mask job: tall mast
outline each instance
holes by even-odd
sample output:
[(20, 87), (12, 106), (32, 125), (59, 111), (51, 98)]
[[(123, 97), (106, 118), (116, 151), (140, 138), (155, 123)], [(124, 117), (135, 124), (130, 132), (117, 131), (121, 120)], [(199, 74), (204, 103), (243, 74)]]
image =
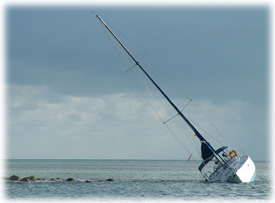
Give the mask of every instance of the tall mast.
[(176, 111), (180, 116), (187, 124), (193, 131), (200, 141), (205, 143), (213, 153), (214, 154), (215, 154), (215, 150), (214, 149), (209, 142), (206, 141), (206, 140), (198, 131), (183, 114), (177, 107), (163, 91), (148, 74), (140, 64), (134, 57), (130, 52), (124, 45), (117, 37), (102, 19), (99, 15), (96, 15), (96, 16), (100, 21), (103, 25), (110, 33), (121, 46), (132, 59), (135, 63), (148, 78), (160, 92), (169, 103)]

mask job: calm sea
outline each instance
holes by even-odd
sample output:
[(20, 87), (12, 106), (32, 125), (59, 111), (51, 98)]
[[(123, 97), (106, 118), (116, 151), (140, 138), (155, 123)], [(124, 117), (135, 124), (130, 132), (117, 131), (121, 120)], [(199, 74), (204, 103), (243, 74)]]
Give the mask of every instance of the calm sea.
[[(199, 161), (186, 161), (134, 160), (6, 160), (5, 176), (17, 175), (22, 178), (33, 175), (46, 180), (33, 182), (11, 181), (6, 181), (4, 186), (6, 198), (11, 199), (65, 199), (70, 198), (74, 199), (105, 200), (148, 200), (152, 199), (183, 200), (207, 200), (216, 199), (239, 200), (268, 200), (271, 196), (271, 164), (268, 162), (255, 162), (257, 172), (256, 181), (248, 184), (212, 183), (205, 182), (197, 169), (200, 163)], [(68, 177), (76, 180), (71, 182), (65, 181)], [(114, 181), (105, 181), (111, 177)]]

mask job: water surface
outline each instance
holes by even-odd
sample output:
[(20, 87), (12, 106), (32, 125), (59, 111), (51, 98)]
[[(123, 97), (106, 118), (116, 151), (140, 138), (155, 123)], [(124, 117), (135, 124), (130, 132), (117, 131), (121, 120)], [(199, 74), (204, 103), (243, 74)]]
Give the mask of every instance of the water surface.
[[(5, 172), (6, 176), (19, 175), (21, 178), (33, 175), (46, 180), (32, 182), (12, 181), (6, 181), (5, 186), (5, 193), (7, 198), (12, 199), (36, 199), (43, 198), (56, 199), (73, 198), (77, 199), (81, 198), (86, 199), (104, 199), (108, 200), (113, 199), (130, 199), (135, 200), (158, 199), (181, 200), (196, 200), (227, 199), (238, 200), (242, 199), (247, 200), (265, 200), (271, 198), (271, 170), (269, 162), (255, 162), (257, 172), (256, 181), (252, 183), (233, 184), (231, 183), (209, 183), (204, 181), (200, 173), (197, 169), (200, 163), (199, 161), (191, 161), (131, 160), (7, 160), (6, 168)], [(76, 181), (69, 182), (64, 180), (71, 177)], [(110, 178), (114, 179), (114, 181), (105, 181)]]

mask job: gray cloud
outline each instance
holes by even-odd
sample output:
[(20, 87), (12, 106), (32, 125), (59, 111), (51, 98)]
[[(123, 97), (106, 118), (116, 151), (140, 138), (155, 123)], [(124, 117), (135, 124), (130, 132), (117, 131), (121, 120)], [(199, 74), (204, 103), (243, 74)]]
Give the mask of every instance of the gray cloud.
[[(124, 71), (130, 68), (131, 64), (123, 67), (98, 21), (89, 8), (9, 7), (7, 11), (7, 79), (9, 88), (7, 93), (8, 99), (8, 126), (9, 156), (13, 158), (155, 158), (182, 158), (182, 148), (164, 132), (164, 128), (148, 104), (138, 96), (138, 92), (128, 79)], [(239, 8), (170, 8), (166, 9), (120, 8), (115, 9), (99, 7), (98, 12), (113, 28), (140, 60), (146, 54), (117, 32), (119, 30), (150, 53), (173, 79), (211, 118), (231, 142), (242, 147), (257, 159), (265, 159), (267, 151), (268, 129), (267, 125), (268, 99), (268, 11), (267, 7)], [(157, 76), (167, 79), (167, 75), (161, 75), (159, 67), (155, 69), (149, 65), (147, 69), (164, 89), (181, 108), (186, 104), (186, 98), (179, 94), (172, 92), (172, 89)], [(174, 115), (168, 110), (163, 110), (159, 107), (159, 113), (165, 121)], [(191, 111), (190, 115), (201, 124), (205, 123)], [(34, 147), (28, 140), (32, 140), (37, 143)], [(141, 63), (146, 63), (150, 57), (146, 57)], [(141, 87), (141, 93), (147, 88)], [(131, 70), (128, 75), (135, 73)]]

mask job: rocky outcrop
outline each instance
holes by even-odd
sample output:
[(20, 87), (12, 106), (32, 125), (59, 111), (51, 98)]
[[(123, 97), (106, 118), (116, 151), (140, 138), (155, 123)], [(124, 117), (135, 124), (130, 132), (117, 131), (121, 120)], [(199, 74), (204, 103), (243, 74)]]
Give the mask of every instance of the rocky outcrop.
[(20, 180), (22, 179), (20, 177), (16, 175), (13, 175), (9, 177), (9, 180), (13, 181)]
[(22, 179), (20, 180), (23, 181), (27, 182), (34, 181), (36, 180), (36, 177), (34, 176), (28, 176), (30, 177), (25, 177)]
[(29, 176), (28, 179), (32, 180), (30, 181), (35, 181), (36, 179), (36, 177), (34, 176)]
[(76, 179), (72, 178), (69, 178), (65, 181), (74, 181)]
[[(28, 182), (39, 181), (37, 182), (44, 181), (51, 181), (55, 182), (56, 181), (77, 181), (73, 178), (62, 179), (58, 177), (59, 178), (48, 178), (50, 179), (42, 178), (36, 178), (36, 176), (32, 176), (21, 178), (20, 177), (16, 175), (13, 175), (9, 177), (4, 177), (5, 180), (16, 181)], [(114, 180), (113, 178), (109, 178), (105, 180), (104, 179), (102, 180), (97, 180), (100, 182), (106, 181), (109, 182), (113, 182)], [(93, 180), (85, 180), (87, 181), (83, 181), (86, 182), (93, 182)]]
[(19, 181), (27, 182), (31, 182), (30, 181), (29, 177), (24, 177), (24, 178)]
[(111, 178), (110, 178), (105, 181), (111, 181), (111, 182), (115, 180)]

